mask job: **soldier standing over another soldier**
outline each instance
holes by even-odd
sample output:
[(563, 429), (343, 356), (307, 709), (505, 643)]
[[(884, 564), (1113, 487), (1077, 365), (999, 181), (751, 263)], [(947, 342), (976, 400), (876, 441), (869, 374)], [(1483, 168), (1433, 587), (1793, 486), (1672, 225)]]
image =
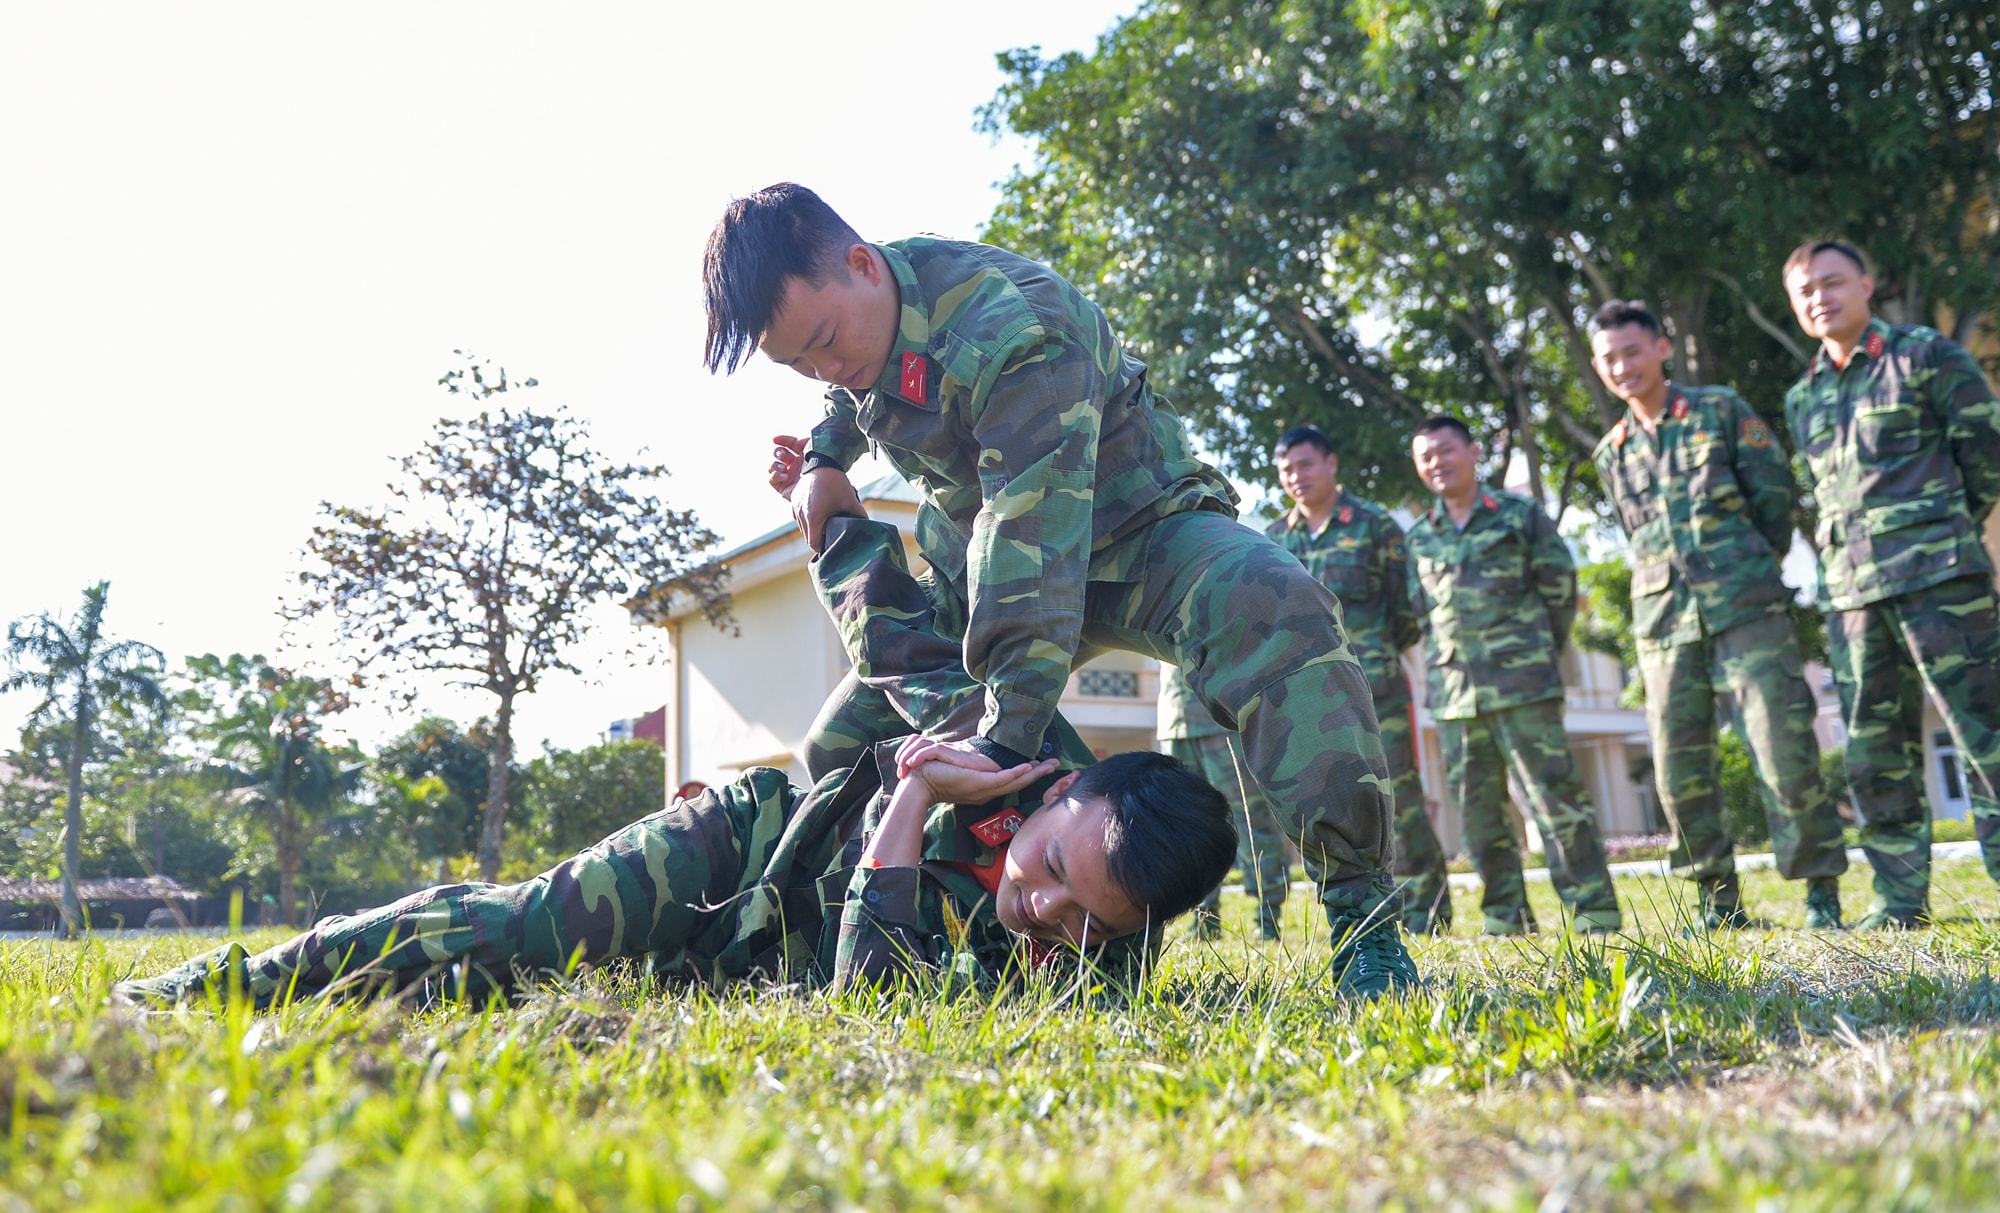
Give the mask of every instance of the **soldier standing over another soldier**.
[[(1289, 887), (1289, 864), (1284, 835), (1253, 779), (1249, 779), (1239, 744), (1195, 699), (1178, 667), (1162, 667), (1157, 733), (1168, 754), (1221, 790), (1231, 804), (1238, 836), (1237, 860), (1246, 893), (1256, 901), (1259, 931), (1265, 941), (1280, 939), (1282, 911)], [(1219, 887), (1195, 911), (1191, 932), (1196, 938), (1215, 938), (1220, 934)]]
[(1577, 591), (1574, 563), (1553, 522), (1532, 500), (1482, 489), (1476, 476), (1480, 449), (1461, 420), (1441, 415), (1421, 423), (1412, 441), (1417, 472), (1440, 500), (1411, 527), (1407, 540), (1411, 585), (1426, 638), (1428, 709), (1437, 722), (1451, 790), (1463, 816), (1466, 847), (1483, 879), (1484, 931), (1496, 935), (1523, 934), (1535, 928), (1526, 898), (1519, 848), (1506, 815), (1509, 771), (1518, 779), (1545, 845), (1550, 878), (1581, 932), (1616, 932), (1622, 921), (1594, 814), (1569, 749), (1563, 722), (1565, 692), (1557, 661), (1575, 615)]
[[(926, 238), (869, 244), (809, 189), (785, 182), (732, 203), (710, 236), (704, 260), (707, 366), (731, 371), (755, 352), (828, 386), (822, 418), (808, 440), (779, 440), (771, 473), (815, 553), (830, 517), (862, 510), (846, 470), (871, 445), (920, 491), (917, 539), (935, 574), (932, 594), (939, 633), (961, 643), (964, 669), (982, 686), (978, 718), (930, 737), (1002, 769), (1055, 752), (1045, 734), (1073, 667), (1110, 648), (1133, 650), (1182, 668), (1195, 697), (1224, 726), (1238, 730), (1249, 772), (1318, 874), (1337, 978), (1346, 990), (1369, 997), (1411, 985), (1418, 977), (1402, 940), (1395, 884), (1386, 869), (1392, 843), (1387, 774), (1365, 677), (1340, 628), (1337, 603), (1286, 552), (1238, 523), (1229, 483), (1195, 456), (1180, 416), (1148, 386), (1144, 364), (1125, 353), (1103, 312), (1051, 269), (993, 246)], [(884, 720), (876, 688), (848, 685), (852, 715), (819, 721), (846, 751)]]
[(1785, 878), (1807, 880), (1807, 926), (1816, 929), (1840, 928), (1839, 876), (1847, 867), (1841, 821), (1822, 779), (1813, 722), (1817, 705), (1807, 684), (1780, 561), (1791, 542), (1795, 490), (1785, 453), (1758, 415), (1731, 389), (1670, 384), (1662, 371), (1672, 348), (1651, 311), (1637, 303), (1612, 300), (1588, 322), (1595, 370), (1630, 410), (1601, 441), (1592, 458), (1631, 546), (1633, 620), (1661, 797), (1679, 835), (1685, 860), (1675, 871), (1697, 881), (1704, 924), (1710, 929), (1747, 926), (1732, 842), (1722, 811), (1716, 738), (1718, 691), (1734, 697), (1734, 721), (1761, 785), (1778, 870)]
[(1417, 764), (1412, 694), (1399, 657), (1423, 635), (1410, 594), (1402, 529), (1383, 507), (1355, 496), (1339, 483), (1339, 462), (1326, 435), (1314, 426), (1299, 426), (1283, 434), (1274, 448), (1274, 467), (1294, 507), (1265, 531), (1289, 551), (1341, 602), (1345, 630), (1367, 677), (1389, 771), (1394, 805), (1395, 852), (1391, 870), (1402, 882), (1405, 928), (1417, 934), (1448, 931), (1452, 916), (1445, 854), (1426, 810)]
[(1820, 592), (1848, 738), (1845, 763), (1862, 823), (1861, 840), (1875, 870), (1875, 903), (1857, 927), (1917, 927), (1928, 921), (1931, 840), (1923, 799), (1921, 723), (1926, 690), (1935, 701), (1968, 771), (1976, 827), (1988, 872), (2000, 881), (2000, 644), (1992, 562), (1981, 541), (1982, 527), (2000, 494), (2000, 405), (1977, 364), (1960, 346), (1925, 326), (1889, 326), (1871, 314), (1873, 282), (1857, 249), (1830, 239), (1800, 246), (1784, 264), (1784, 281), (1798, 324), (1822, 345), (1786, 398), (1786, 417), (1804, 478), (1816, 503)]

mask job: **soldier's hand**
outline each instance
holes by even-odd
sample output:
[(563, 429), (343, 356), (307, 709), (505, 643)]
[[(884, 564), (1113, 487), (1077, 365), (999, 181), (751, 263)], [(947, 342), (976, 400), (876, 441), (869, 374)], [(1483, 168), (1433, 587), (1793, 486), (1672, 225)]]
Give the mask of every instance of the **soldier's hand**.
[(961, 745), (918, 736), (906, 740), (896, 753), (899, 775), (924, 781), (934, 802), (983, 803), (1014, 792), (1055, 770), (1058, 762), (1053, 758), (1002, 769), (988, 757)]
[(779, 495), (788, 499), (799, 478), (804, 458), (805, 439), (788, 435), (774, 436), (773, 460), (769, 470), (768, 483)]
[(842, 514), (867, 517), (857, 494), (845, 472), (833, 467), (821, 467), (799, 476), (789, 494), (793, 516), (813, 553), (820, 554), (824, 543), (824, 528), (830, 518)]

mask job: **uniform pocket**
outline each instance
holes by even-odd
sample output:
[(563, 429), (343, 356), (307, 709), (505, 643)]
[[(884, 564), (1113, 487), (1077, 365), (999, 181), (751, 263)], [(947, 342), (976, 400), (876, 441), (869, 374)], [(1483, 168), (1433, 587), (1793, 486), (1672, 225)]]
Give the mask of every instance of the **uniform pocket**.
[(1923, 413), (1915, 404), (1900, 401), (1857, 409), (1855, 415), (1856, 440), (1864, 456), (1872, 459), (1912, 454), (1920, 450), (1923, 442)]
[(1635, 598), (1653, 595), (1666, 590), (1671, 580), (1671, 565), (1668, 560), (1645, 562), (1634, 567), (1632, 572), (1631, 593)]

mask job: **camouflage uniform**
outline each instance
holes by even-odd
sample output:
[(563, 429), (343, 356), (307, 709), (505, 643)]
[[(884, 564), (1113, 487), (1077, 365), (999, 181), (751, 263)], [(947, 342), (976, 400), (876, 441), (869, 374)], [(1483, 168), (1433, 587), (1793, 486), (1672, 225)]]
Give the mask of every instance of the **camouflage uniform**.
[(1426, 636), (1427, 706), (1439, 729), (1451, 789), (1463, 815), (1466, 847), (1483, 875), (1485, 927), (1489, 933), (1513, 933), (1530, 927), (1518, 845), (1505, 813), (1508, 771), (1518, 779), (1543, 838), (1552, 882), (1583, 930), (1615, 930), (1622, 924), (1593, 811), (1568, 746), (1563, 724), (1564, 690), (1557, 662), (1576, 610), (1574, 562), (1553, 523), (1533, 501), (1509, 494), (1482, 491), (1462, 532), (1451, 523), (1441, 502), (1417, 521), (1407, 537), (1411, 589)]
[[(1337, 960), (1415, 978), (1393, 934), (1369, 938), (1357, 960), (1349, 929), (1377, 921), (1394, 892), (1385, 868), (1390, 846), (1385, 766), (1364, 676), (1341, 631), (1334, 600), (1281, 549), (1235, 523), (1234, 493), (1216, 472), (1195, 458), (1180, 418), (1145, 382), (1143, 364), (1124, 354), (1100, 310), (1047, 267), (987, 246), (920, 238), (878, 246), (903, 295), (899, 333), (880, 382), (859, 396), (836, 387), (808, 444), (805, 466), (848, 468), (871, 444), (922, 493), (916, 536), (935, 573), (936, 618), (947, 637), (962, 640), (964, 668), (984, 686), (984, 709), (970, 742), (1003, 763), (1036, 753), (1073, 666), (1108, 648), (1137, 651), (1184, 669), (1195, 698), (1242, 737), (1245, 761), (1292, 838), (1325, 876), (1321, 898), (1335, 932)], [(820, 721), (849, 746), (888, 715), (863, 703), (847, 716)], [(842, 693), (849, 703), (870, 699), (851, 684)]]
[[(857, 764), (802, 791), (772, 768), (752, 768), (732, 783), (674, 803), (534, 878), (516, 885), (462, 884), (427, 889), (383, 908), (324, 920), (309, 931), (254, 956), (232, 943), (153, 979), (121, 985), (124, 996), (166, 1003), (198, 998), (208, 986), (243, 991), (261, 1008), (296, 997), (398, 991), (477, 998), (583, 964), (628, 957), (712, 984), (745, 978), (830, 980), (837, 986), (949, 963), (991, 980), (1024, 949), (1031, 960), (1040, 950), (1001, 928), (985, 885), (1011, 837), (1056, 776), (988, 805), (938, 805), (926, 821), (921, 868), (857, 868), (856, 862), (888, 799), (895, 776), (894, 742), (884, 742)], [(916, 592), (893, 526), (850, 519), (833, 527), (814, 576), (859, 666), (889, 676), (873, 645), (919, 672), (940, 653), (879, 608)], [(1132, 973), (1149, 944), (1136, 934), (1093, 950), (1113, 977)]]
[(1422, 633), (1410, 595), (1402, 529), (1384, 508), (1343, 490), (1326, 525), (1315, 534), (1296, 509), (1271, 524), (1265, 532), (1292, 553), (1341, 603), (1344, 627), (1366, 674), (1390, 775), (1394, 812), (1393, 874), (1401, 880), (1406, 928), (1421, 933), (1448, 928), (1452, 917), (1445, 853), (1426, 808), (1418, 767), (1413, 698), (1399, 655), (1420, 641)]
[[(1283, 906), (1289, 886), (1289, 862), (1284, 835), (1255, 782), (1246, 774), (1240, 746), (1193, 698), (1185, 679), (1176, 667), (1163, 667), (1157, 733), (1170, 755), (1197, 772), (1229, 798), (1234, 813), (1238, 837), (1237, 861), (1247, 893), (1257, 901), (1260, 933), (1266, 940), (1280, 938)], [(1220, 888), (1198, 909), (1197, 933), (1212, 933), (1219, 914)]]
[(2000, 728), (2000, 620), (1996, 620), (1992, 563), (1981, 541), (1981, 529), (2000, 492), (2000, 406), (1977, 364), (1959, 346), (1927, 327), (1889, 327), (1876, 318), (1844, 368), (1820, 350), (1786, 399), (1786, 420), (1818, 510), (1819, 587), (1848, 736), (1846, 762), (1882, 914), (1903, 922), (1927, 913), (1930, 849), (1921, 771), (1923, 691), (1936, 701), (1968, 773), (1975, 821), (1989, 873), (2000, 881)]
[(1783, 449), (1757, 414), (1732, 390), (1720, 387), (1668, 386), (1668, 408), (1652, 434), (1632, 415), (1618, 421), (1592, 456), (1630, 545), (1634, 624), (1660, 793), (1682, 841), (1675, 871), (1698, 882), (1705, 909), (1720, 922), (1742, 916), (1734, 850), (1722, 811), (1716, 741), (1718, 691), (1732, 694), (1734, 726), (1744, 740), (1762, 788), (1777, 868), (1787, 879), (1816, 879), (1814, 897), (1837, 899), (1837, 878), (1847, 867), (1840, 817), (1821, 777), (1818, 745), (1812, 729), (1817, 704), (1804, 679), (1795, 626), (1788, 611), (1793, 595), (1781, 580), (1779, 562), (1791, 541), (1795, 489)]

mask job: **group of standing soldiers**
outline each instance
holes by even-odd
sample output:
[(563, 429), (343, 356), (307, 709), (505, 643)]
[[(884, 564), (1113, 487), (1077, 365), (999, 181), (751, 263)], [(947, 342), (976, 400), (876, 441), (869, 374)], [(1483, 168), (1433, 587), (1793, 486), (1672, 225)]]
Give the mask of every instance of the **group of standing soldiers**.
[[(1931, 328), (1889, 326), (1871, 314), (1872, 282), (1860, 253), (1837, 241), (1802, 245), (1784, 264), (1784, 281), (1800, 327), (1822, 344), (1784, 404), (1799, 473), (1814, 505), (1819, 590), (1847, 736), (1846, 765), (1863, 847), (1874, 871), (1874, 903), (1856, 927), (1918, 927), (1929, 920), (1930, 832), (1922, 789), (1922, 714), (1929, 695), (1966, 766), (1976, 827), (1988, 871), (2000, 881), (2000, 617), (1981, 526), (2000, 495), (2000, 405), (1972, 357)], [(1531, 931), (1518, 846), (1504, 809), (1511, 772), (1544, 841), (1553, 884), (1580, 930), (1615, 931), (1621, 922), (1593, 812), (1566, 742), (1559, 657), (1576, 610), (1575, 565), (1552, 521), (1535, 503), (1479, 484), (1479, 447), (1462, 421), (1441, 415), (1422, 423), (1411, 442), (1418, 473), (1438, 498), (1405, 535), (1387, 511), (1342, 489), (1332, 442), (1312, 426), (1287, 431), (1276, 447), (1276, 470), (1293, 507), (1266, 530), (1339, 597), (1350, 639), (1368, 677), (1392, 778), (1396, 875), (1403, 883), (1406, 928), (1440, 932), (1452, 919), (1443, 855), (1417, 781), (1410, 691), (1398, 655), (1424, 639), (1428, 707), (1439, 729), (1448, 787), (1464, 818), (1465, 844), (1483, 879), (1484, 931), (1495, 935)], [(1673, 344), (1643, 304), (1610, 301), (1589, 322), (1594, 368), (1628, 411), (1597, 446), (1593, 462), (1630, 546), (1634, 627), (1660, 796), (1678, 834), (1677, 872), (1698, 883), (1701, 921), (1708, 929), (1749, 926), (1720, 795), (1717, 698), (1724, 692), (1761, 788), (1780, 875), (1805, 882), (1808, 928), (1842, 927), (1838, 879), (1847, 867), (1841, 816), (1824, 780), (1792, 605), (1779, 565), (1791, 545), (1799, 489), (1782, 443), (1734, 390), (1676, 385), (1665, 375)], [(1223, 734), (1168, 673), (1160, 736), (1222, 789), (1249, 788)], [(1275, 937), (1285, 888), (1282, 833), (1252, 794), (1238, 801), (1242, 867), (1266, 937)]]

